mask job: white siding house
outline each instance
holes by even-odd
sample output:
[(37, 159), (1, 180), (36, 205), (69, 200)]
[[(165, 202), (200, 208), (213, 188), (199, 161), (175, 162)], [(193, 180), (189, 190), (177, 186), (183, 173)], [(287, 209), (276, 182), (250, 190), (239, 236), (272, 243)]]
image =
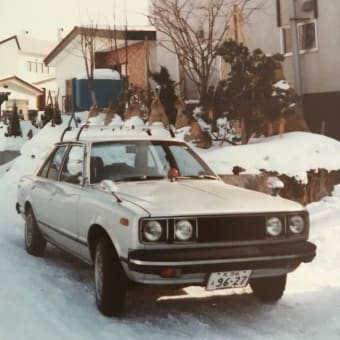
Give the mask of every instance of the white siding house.
[(55, 72), (54, 68), (46, 67), (43, 61), (45, 57), (54, 46), (53, 42), (44, 41), (32, 38), (28, 36), (20, 36), (14, 35), (4, 40), (0, 41), (0, 53), (1, 57), (0, 70), (0, 87), (11, 93), (7, 102), (2, 105), (2, 110), (7, 110), (13, 108), (14, 102), (25, 115), (31, 109), (37, 109), (37, 97), (51, 91), (52, 97), (56, 92)]
[[(339, 16), (340, 10), (340, 0), (267, 0), (262, 10), (256, 11), (252, 14), (250, 23), (245, 27), (250, 48), (260, 48), (269, 54), (280, 52), (285, 55), (284, 67), (286, 78), (294, 87), (301, 96), (305, 117), (310, 127), (313, 132), (322, 133), (340, 140), (340, 69), (339, 64), (340, 42), (339, 38), (340, 34)], [(253, 0), (253, 5), (262, 4), (264, 0)]]

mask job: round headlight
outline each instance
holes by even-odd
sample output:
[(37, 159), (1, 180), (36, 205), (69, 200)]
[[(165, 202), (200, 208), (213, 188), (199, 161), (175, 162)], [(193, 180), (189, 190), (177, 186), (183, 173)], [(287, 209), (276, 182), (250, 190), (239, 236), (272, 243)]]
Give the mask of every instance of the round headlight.
[(163, 232), (161, 224), (157, 221), (156, 220), (152, 220), (146, 222), (143, 227), (143, 235), (146, 240), (152, 242), (158, 241), (161, 237)]
[(187, 241), (191, 239), (192, 237), (194, 228), (193, 227), (190, 221), (186, 220), (180, 220), (175, 223), (175, 235), (177, 240), (183, 241)]
[(277, 217), (269, 217), (266, 222), (266, 226), (267, 234), (274, 237), (280, 236), (283, 230), (283, 227), (281, 219)]
[(300, 234), (304, 231), (305, 227), (305, 222), (303, 217), (299, 215), (294, 215), (289, 218), (289, 229), (292, 234)]

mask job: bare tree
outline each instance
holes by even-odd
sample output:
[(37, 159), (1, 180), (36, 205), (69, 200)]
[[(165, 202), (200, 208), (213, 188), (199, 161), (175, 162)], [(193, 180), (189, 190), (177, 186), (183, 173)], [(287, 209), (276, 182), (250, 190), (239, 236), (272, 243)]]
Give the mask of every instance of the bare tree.
[(197, 89), (201, 99), (206, 96), (215, 65), (219, 43), (224, 41), (233, 19), (233, 14), (236, 8), (241, 13), (246, 11), (246, 6), (249, 0), (151, 0), (150, 12), (148, 17), (151, 24), (155, 26), (157, 30), (164, 35), (168, 41), (164, 40), (159, 42), (163, 47), (169, 51), (176, 54), (188, 78), (193, 82)]
[(81, 50), (87, 75), (89, 85), (89, 89), (92, 102), (92, 106), (95, 110), (97, 107), (97, 101), (95, 91), (94, 74), (95, 64), (96, 42), (97, 42), (96, 37), (98, 29), (97, 25), (90, 24), (92, 25), (80, 28)]

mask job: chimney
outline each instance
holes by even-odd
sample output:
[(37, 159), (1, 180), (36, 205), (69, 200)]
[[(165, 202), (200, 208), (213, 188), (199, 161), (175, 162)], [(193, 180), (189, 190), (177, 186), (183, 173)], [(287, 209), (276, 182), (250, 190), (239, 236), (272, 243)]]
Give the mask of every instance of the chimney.
[(57, 31), (57, 39), (59, 43), (63, 38), (63, 30), (64, 32), (63, 28), (58, 28)]

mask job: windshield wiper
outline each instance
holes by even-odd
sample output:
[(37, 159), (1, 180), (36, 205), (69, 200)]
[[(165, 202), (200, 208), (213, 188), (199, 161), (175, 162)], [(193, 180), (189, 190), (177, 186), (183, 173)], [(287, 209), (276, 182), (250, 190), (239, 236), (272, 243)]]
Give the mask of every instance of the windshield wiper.
[(217, 180), (218, 178), (217, 176), (208, 174), (200, 174), (196, 175), (192, 175), (180, 176), (176, 177), (176, 179), (208, 179)]
[(137, 181), (154, 180), (167, 178), (164, 176), (155, 176), (141, 175), (139, 176), (135, 176), (125, 177), (121, 179), (115, 181)]
[(201, 178), (206, 179), (210, 179), (214, 180), (218, 179), (218, 177), (214, 175), (206, 174), (199, 174), (198, 177)]

